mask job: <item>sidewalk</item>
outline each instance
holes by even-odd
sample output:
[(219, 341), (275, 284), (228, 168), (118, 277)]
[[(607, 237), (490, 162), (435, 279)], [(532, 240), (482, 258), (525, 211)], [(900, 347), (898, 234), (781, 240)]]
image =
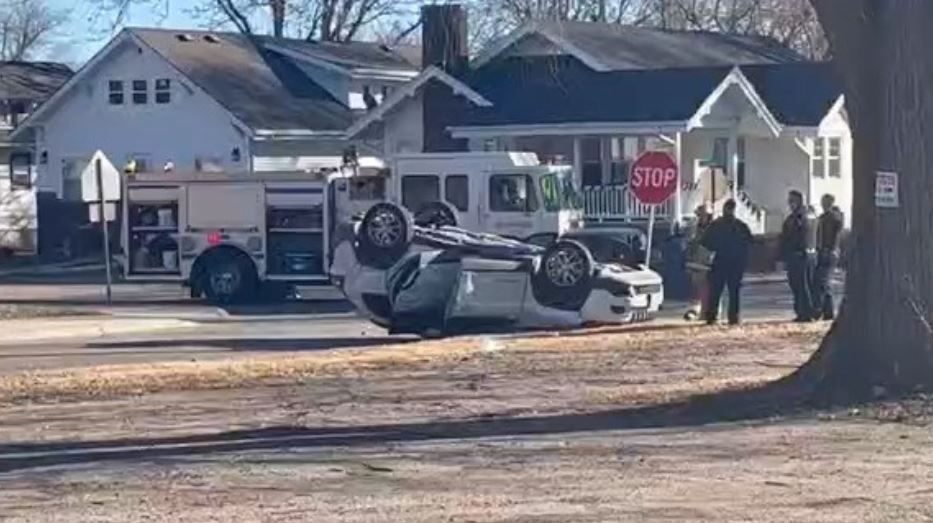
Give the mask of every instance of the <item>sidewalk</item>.
[(197, 323), (171, 318), (143, 318), (103, 316), (80, 316), (49, 318), (19, 319), (1, 320), (0, 325), (4, 332), (0, 340), (0, 346), (6, 346), (27, 343), (31, 343), (68, 338), (96, 338), (113, 335), (128, 334), (190, 328), (196, 327)]

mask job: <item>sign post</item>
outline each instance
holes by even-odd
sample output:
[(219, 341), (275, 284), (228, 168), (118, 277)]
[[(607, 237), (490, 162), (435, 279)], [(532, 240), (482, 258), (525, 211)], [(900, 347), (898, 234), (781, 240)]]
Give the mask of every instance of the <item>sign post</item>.
[(648, 151), (639, 156), (632, 166), (629, 178), (629, 187), (632, 193), (640, 203), (650, 206), (647, 236), (646, 257), (645, 265), (649, 266), (653, 240), (657, 206), (668, 200), (678, 188), (679, 170), (677, 163), (668, 153), (659, 151)]
[[(81, 175), (82, 187), (82, 199), (86, 202), (91, 204), (91, 220), (100, 222), (101, 226), (106, 276), (106, 300), (108, 305), (112, 305), (112, 265), (108, 221), (114, 220), (115, 216), (108, 212), (108, 202), (118, 201), (120, 197), (120, 174), (101, 151), (97, 151), (92, 158), (91, 162)], [(98, 211), (95, 217), (93, 210)]]

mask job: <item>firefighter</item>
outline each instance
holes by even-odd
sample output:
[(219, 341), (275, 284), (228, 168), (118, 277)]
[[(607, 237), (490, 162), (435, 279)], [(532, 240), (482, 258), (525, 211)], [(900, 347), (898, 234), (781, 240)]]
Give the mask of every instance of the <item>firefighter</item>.
[(702, 240), (713, 218), (705, 205), (700, 205), (695, 210), (695, 222), (694, 229), (688, 244), (686, 267), (688, 271), (690, 284), (691, 302), (684, 316), (685, 320), (692, 321), (702, 317), (703, 305), (708, 298), (708, 287), (707, 282), (710, 265), (711, 254), (702, 244)]
[(723, 216), (712, 222), (703, 237), (702, 245), (714, 254), (709, 276), (709, 298), (705, 307), (705, 320), (710, 326), (717, 322), (722, 293), (727, 287), (729, 293), (728, 320), (730, 325), (739, 324), (740, 304), (740, 289), (746, 268), (749, 250), (752, 239), (751, 231), (746, 224), (735, 216), (736, 204), (735, 200), (730, 199), (723, 205)]
[(809, 322), (814, 320), (814, 304), (812, 288), (814, 274), (816, 266), (816, 229), (812, 212), (804, 205), (803, 196), (799, 191), (793, 190), (788, 195), (788, 203), (791, 211), (783, 224), (780, 239), (780, 254), (787, 271), (788, 281), (794, 300), (795, 322)]
[(834, 195), (826, 194), (821, 199), (822, 214), (817, 221), (817, 258), (812, 289), (814, 294), (814, 314), (817, 320), (833, 320), (835, 311), (833, 300), (829, 285), (829, 279), (838, 262), (840, 253), (840, 238), (843, 227), (843, 219), (840, 210), (835, 205)]

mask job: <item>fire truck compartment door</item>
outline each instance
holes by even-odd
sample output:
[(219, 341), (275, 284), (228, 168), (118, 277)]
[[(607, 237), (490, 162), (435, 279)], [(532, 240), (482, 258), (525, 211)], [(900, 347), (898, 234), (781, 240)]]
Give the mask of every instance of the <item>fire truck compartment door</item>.
[(210, 229), (219, 230), (258, 230), (262, 227), (264, 216), (264, 198), (262, 185), (257, 183), (226, 183), (212, 184), (192, 184), (188, 186), (187, 211), (188, 228), (192, 230)]

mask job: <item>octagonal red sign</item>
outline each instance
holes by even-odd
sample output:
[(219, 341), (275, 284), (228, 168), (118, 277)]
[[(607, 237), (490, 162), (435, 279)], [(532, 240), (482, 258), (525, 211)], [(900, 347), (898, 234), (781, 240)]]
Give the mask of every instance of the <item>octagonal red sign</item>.
[(678, 164), (670, 154), (658, 151), (649, 151), (642, 154), (632, 165), (629, 180), (629, 188), (635, 196), (641, 203), (657, 205), (663, 203), (672, 196), (678, 187)]

